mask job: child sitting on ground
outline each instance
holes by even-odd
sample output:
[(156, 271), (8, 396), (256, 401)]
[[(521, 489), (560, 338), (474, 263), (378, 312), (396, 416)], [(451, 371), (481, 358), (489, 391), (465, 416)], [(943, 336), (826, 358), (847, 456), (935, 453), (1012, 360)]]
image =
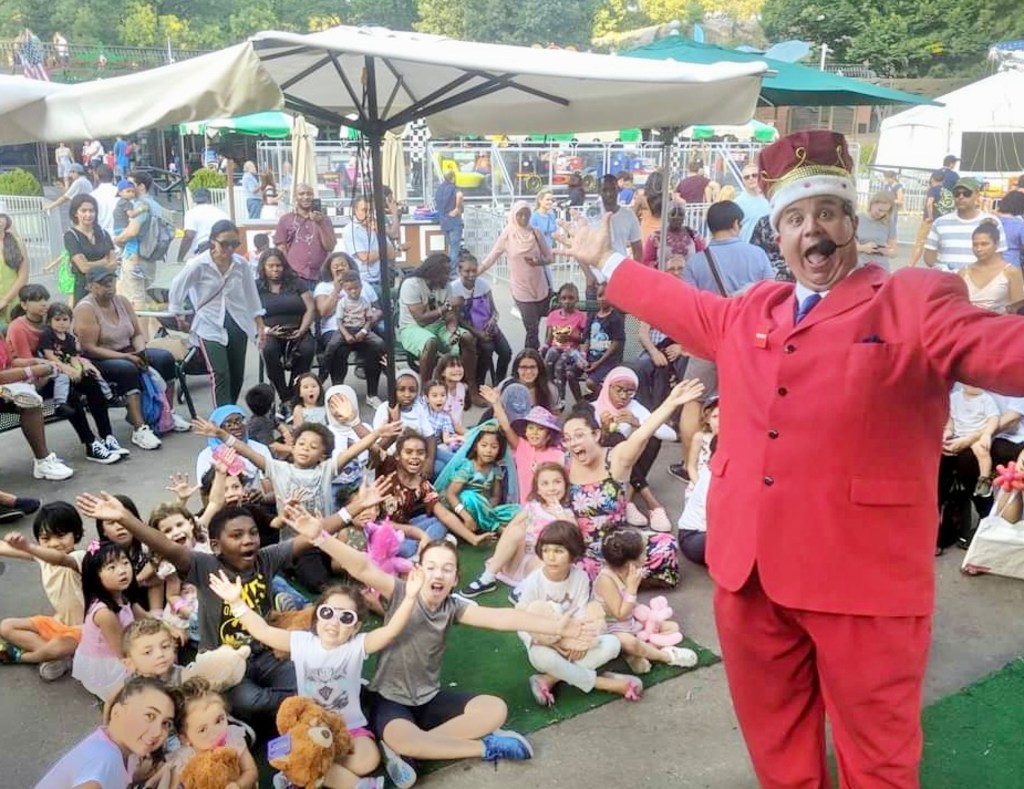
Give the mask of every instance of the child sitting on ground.
[(261, 383), (253, 386), (245, 392), (244, 399), (250, 415), (246, 423), (246, 429), (249, 436), (269, 448), (276, 458), (283, 459), (290, 457), (292, 446), (294, 442), (292, 433), (287, 423), (276, 412), (276, 394), (273, 386), (268, 383)]
[[(150, 210), (145, 200), (136, 199), (136, 185), (127, 179), (123, 179), (117, 183), (117, 199), (113, 212), (114, 237), (117, 244), (117, 239), (129, 226), (132, 220), (140, 216)], [(127, 268), (131, 276), (142, 279), (147, 277), (141, 266), (140, 253), (140, 237), (125, 240), (121, 245), (122, 253), (121, 260), (122, 266)]]
[(36, 562), (39, 566), (42, 586), (54, 610), (53, 616), (38, 615), (25, 618), (8, 618), (0, 622), (0, 663), (24, 663), (39, 664), (40, 677), (46, 681), (53, 681), (65, 675), (71, 668), (71, 658), (80, 640), (85, 611), (81, 572), (85, 551), (74, 549), (84, 534), (81, 516), (70, 503), (55, 500), (41, 506), (33, 522), (33, 534), (36, 544), (29, 543), (21, 533), (8, 533), (0, 543), (0, 557)]
[[(691, 667), (697, 664), (698, 656), (691, 649), (675, 646), (657, 647), (635, 636), (644, 627), (633, 615), (643, 574), (644, 540), (640, 532), (625, 527), (610, 532), (601, 543), (605, 564), (594, 582), (594, 599), (600, 602), (606, 613), (609, 632), (619, 639), (627, 663), (636, 674), (648, 673), (651, 669), (651, 662), (665, 663), (672, 666)], [(660, 633), (669, 634), (681, 632), (676, 622), (665, 621), (660, 624)]]
[(590, 320), (583, 348), (585, 352), (587, 363), (586, 367), (587, 383), (589, 391), (596, 394), (608, 372), (622, 363), (625, 338), (625, 322), (624, 315), (606, 300), (606, 283), (601, 283), (597, 290), (597, 311)]
[(486, 560), (481, 575), (461, 590), (463, 596), (472, 598), (494, 590), (498, 580), (513, 587), (508, 599), (514, 603), (518, 602), (518, 585), (542, 563), (535, 551), (538, 536), (546, 526), (556, 520), (574, 522), (574, 516), (568, 508), (568, 477), (564, 464), (559, 462), (540, 463), (534, 472), (528, 499), (521, 510), (502, 532), (492, 556)]
[(74, 654), (72, 674), (89, 692), (105, 701), (127, 678), (127, 670), (121, 661), (123, 631), (138, 618), (145, 618), (146, 612), (140, 605), (130, 603), (125, 593), (132, 581), (133, 576), (131, 563), (123, 548), (115, 542), (93, 540), (87, 548), (82, 565), (82, 583), (86, 609), (80, 644)]
[(442, 382), (434, 380), (427, 383), (424, 388), (425, 392), (424, 399), (433, 430), (432, 435), (436, 445), (435, 471), (439, 473), (454, 456), (454, 453), (462, 443), (462, 439), (457, 430), (450, 413), (446, 408), (448, 393), (446, 385)]
[(471, 532), (496, 532), (509, 523), (519, 511), (517, 483), (514, 468), (514, 461), (497, 421), (491, 418), (469, 432), (464, 445), (438, 477), (435, 487), (445, 491), (445, 502)]
[(67, 403), (70, 393), (71, 380), (80, 380), (84, 375), (94, 378), (107, 402), (114, 399), (113, 393), (108, 383), (92, 362), (83, 356), (77, 339), (71, 330), (73, 312), (70, 307), (62, 302), (56, 302), (49, 305), (46, 315), (46, 327), (42, 330), (37, 348), (38, 355), (57, 367), (65, 374), (54, 377), (53, 402), (59, 406)]
[(290, 654), (295, 670), (300, 695), (310, 698), (328, 710), (341, 715), (353, 739), (354, 751), (332, 766), (325, 777), (324, 785), (338, 789), (383, 789), (384, 778), (364, 778), (378, 767), (380, 756), (360, 703), (362, 669), (365, 658), (388, 647), (407, 625), (424, 582), (423, 570), (414, 567), (407, 580), (403, 598), (386, 624), (365, 634), (359, 632), (363, 609), (362, 596), (354, 588), (336, 585), (327, 588), (314, 603), (315, 618), (310, 632), (280, 629), (270, 625), (243, 601), (241, 583), (228, 581), (223, 574), (210, 576), (210, 588), (226, 603), (242, 625), (257, 639), (273, 649)]
[(987, 497), (992, 495), (992, 459), (990, 451), (992, 438), (998, 427), (999, 408), (992, 396), (976, 386), (961, 384), (950, 393), (950, 415), (943, 438), (943, 454), (956, 455), (969, 448), (978, 460), (979, 478), (973, 496)]
[[(566, 682), (586, 693), (596, 689), (616, 693), (631, 701), (638, 701), (642, 694), (644, 684), (638, 679), (608, 672), (598, 675), (596, 670), (618, 656), (621, 646), (615, 635), (601, 634), (587, 647), (552, 645), (545, 639), (543, 644), (532, 632), (521, 630), (519, 635), (527, 649), (529, 662), (539, 673), (530, 677), (530, 689), (537, 704), (550, 707), (555, 701), (553, 691), (558, 682)], [(587, 574), (574, 564), (584, 555), (584, 543), (578, 527), (571, 521), (554, 521), (543, 529), (534, 550), (543, 563), (522, 582), (517, 608), (522, 609), (537, 601), (554, 602), (562, 615), (573, 617), (582, 616), (590, 597), (590, 583)]]
[[(449, 629), (456, 623), (502, 631), (526, 630), (539, 633), (587, 638), (594, 630), (568, 616), (551, 620), (512, 609), (499, 609), (470, 604), (451, 595), (458, 582), (458, 550), (448, 540), (430, 542), (419, 554), (425, 580), (405, 630), (382, 652), (370, 687), (377, 695), (372, 715), (373, 729), (381, 741), (387, 774), (398, 787), (410, 787), (416, 782), (416, 772), (406, 759), (433, 759), (482, 758), (487, 761), (531, 759), (533, 751), (523, 736), (499, 728), (507, 718), (507, 705), (499, 698), (441, 688), (441, 665)], [(286, 514), (295, 529), (318, 544), (356, 580), (379, 591), (390, 602), (386, 622), (395, 617), (406, 596), (406, 582), (380, 570), (363, 554), (323, 532), (340, 526), (339, 518), (320, 519), (292, 507)]]
[(182, 746), (167, 755), (167, 764), (171, 769), (181, 771), (195, 755), (223, 747), (231, 748), (239, 755), (241, 773), (230, 786), (240, 789), (255, 789), (259, 779), (258, 767), (248, 749), (245, 728), (229, 721), (227, 705), (223, 696), (214, 690), (208, 680), (200, 677), (188, 679), (181, 687), (183, 702), (179, 725), (177, 731)]
[(455, 354), (447, 354), (439, 357), (434, 370), (434, 380), (443, 383), (446, 388), (446, 394), (444, 409), (451, 417), (455, 432), (460, 436), (464, 435), (465, 431), (463, 419), (468, 388), (464, 382), (465, 372), (460, 355)]
[[(407, 368), (396, 370), (395, 387), (395, 405), (391, 406), (387, 403), (382, 403), (376, 410), (373, 420), (373, 427), (377, 429), (389, 421), (401, 421), (404, 430), (410, 429), (422, 436), (427, 442), (427, 464), (424, 470), (425, 476), (432, 479), (436, 475), (435, 468), (436, 443), (433, 439), (434, 431), (427, 408), (420, 398), (420, 380), (418, 374)], [(388, 448), (393, 442), (385, 439), (381, 444), (382, 448)]]
[(293, 428), (297, 429), (305, 423), (322, 425), (326, 426), (327, 422), (326, 409), (324, 403), (324, 392), (321, 384), (317, 376), (311, 373), (303, 373), (294, 382), (294, 406), (291, 419)]
[(558, 290), (559, 308), (551, 311), (546, 320), (546, 340), (541, 351), (550, 379), (555, 382), (560, 403), (556, 411), (564, 407), (567, 382), (576, 400), (582, 399), (579, 383), (580, 376), (586, 370), (587, 361), (580, 349), (588, 324), (588, 315), (577, 309), (578, 291), (573, 283), (565, 283)]

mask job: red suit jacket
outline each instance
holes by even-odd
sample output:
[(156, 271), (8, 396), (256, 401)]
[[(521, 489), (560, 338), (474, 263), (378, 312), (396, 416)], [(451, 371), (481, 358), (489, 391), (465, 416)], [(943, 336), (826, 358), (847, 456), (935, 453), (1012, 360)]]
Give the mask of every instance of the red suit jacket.
[(718, 447), (710, 463), (713, 477), (708, 504), (708, 563), (714, 580), (730, 592), (742, 588), (756, 565), (763, 588), (775, 603), (800, 609), (843, 614), (913, 616), (931, 614), (934, 599), (933, 558), (937, 527), (937, 473), (951, 385), (958, 380), (1004, 394), (1024, 395), (1024, 319), (993, 314), (970, 305), (962, 278), (929, 270), (904, 269), (891, 276), (873, 264), (857, 269), (841, 282), (795, 327), (794, 285), (764, 281), (731, 300), (692, 288), (674, 277), (626, 259), (614, 270), (606, 297), (618, 307), (647, 321), (697, 356), (717, 361), (722, 415)]

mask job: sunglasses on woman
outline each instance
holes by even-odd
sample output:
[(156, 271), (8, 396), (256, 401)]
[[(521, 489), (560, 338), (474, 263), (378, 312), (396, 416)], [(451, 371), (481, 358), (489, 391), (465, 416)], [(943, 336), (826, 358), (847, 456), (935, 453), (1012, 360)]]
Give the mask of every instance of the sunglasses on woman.
[(332, 620), (337, 616), (339, 623), (345, 626), (350, 626), (355, 624), (358, 619), (357, 613), (353, 610), (347, 609), (336, 608), (326, 604), (322, 604), (316, 610), (316, 615), (318, 620), (322, 622), (327, 622)]

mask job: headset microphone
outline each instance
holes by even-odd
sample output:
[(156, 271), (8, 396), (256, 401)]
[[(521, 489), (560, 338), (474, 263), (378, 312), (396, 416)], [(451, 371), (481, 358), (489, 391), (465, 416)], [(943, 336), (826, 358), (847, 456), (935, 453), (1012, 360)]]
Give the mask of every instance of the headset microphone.
[(808, 250), (808, 253), (815, 252), (826, 258), (832, 255), (838, 248), (847, 246), (855, 240), (855, 235), (851, 235), (849, 240), (841, 244), (836, 244), (831, 238), (824, 238), (818, 241), (815, 246)]

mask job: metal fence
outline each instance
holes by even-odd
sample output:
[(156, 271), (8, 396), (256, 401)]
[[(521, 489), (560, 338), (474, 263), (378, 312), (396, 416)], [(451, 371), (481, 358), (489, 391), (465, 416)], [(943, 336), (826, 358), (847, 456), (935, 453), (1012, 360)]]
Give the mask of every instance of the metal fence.
[[(52, 79), (65, 82), (76, 82), (130, 73), (206, 54), (208, 50), (187, 50), (160, 48), (109, 46), (98, 44), (70, 44), (59, 47), (51, 43), (42, 43), (44, 63)], [(20, 69), (19, 62), (20, 44), (13, 40), (0, 40), (0, 63), (11, 73), (17, 73)]]
[(43, 212), (43, 206), (48, 202), (44, 197), (0, 195), (0, 212), (8, 214), (11, 218), (14, 229), (25, 245), (30, 267), (29, 272), (30, 277), (37, 277), (42, 274), (42, 268), (59, 255), (63, 247), (63, 239), (62, 214), (58, 211)]

